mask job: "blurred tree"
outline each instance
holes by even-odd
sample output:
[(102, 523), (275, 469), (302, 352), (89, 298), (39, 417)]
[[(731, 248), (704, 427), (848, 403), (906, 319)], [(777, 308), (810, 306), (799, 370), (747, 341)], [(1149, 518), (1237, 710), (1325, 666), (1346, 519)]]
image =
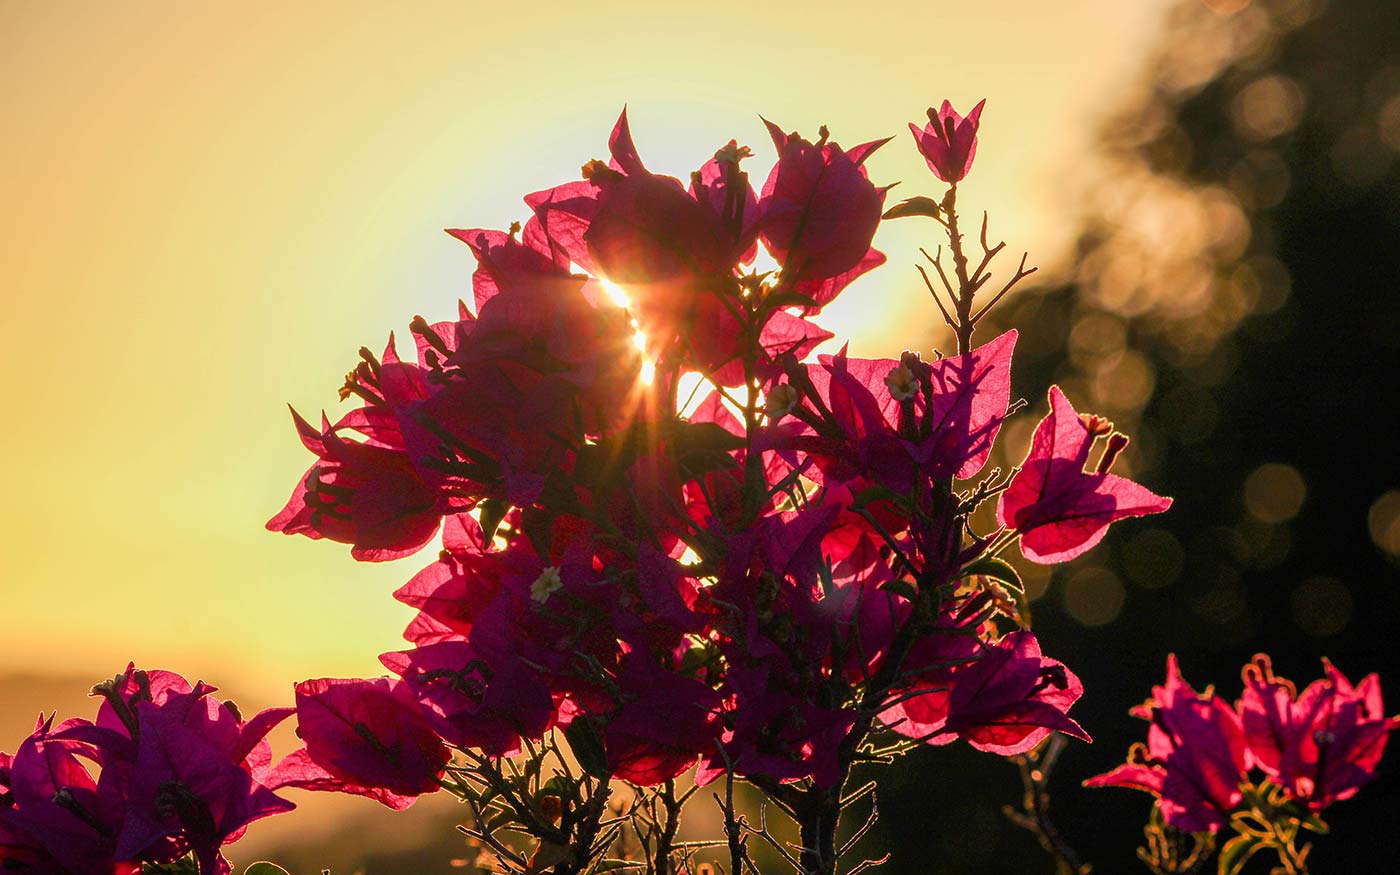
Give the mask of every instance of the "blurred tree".
[[(1081, 409), (1108, 415), (1135, 439), (1121, 465), (1178, 502), (1169, 514), (1116, 532), (1099, 548), (1057, 574), (1036, 606), (1036, 632), (1082, 676), (1088, 692), (1077, 713), (1097, 743), (1066, 752), (1052, 784), (1059, 827), (1102, 872), (1130, 871), (1148, 806), (1145, 796), (1079, 789), (1078, 780), (1114, 764), (1146, 727), (1124, 714), (1162, 676), (1166, 653), (1178, 652), (1188, 679), (1237, 697), (1240, 668), (1255, 651), (1271, 652), (1281, 673), (1302, 683), (1318, 676), (1324, 654), (1353, 676), (1379, 671), (1391, 711), (1400, 713), (1400, 432), (1400, 75), (1400, 12), (1392, 0), (1192, 0), (1175, 8), (1145, 81), (1103, 130), (1103, 168), (1088, 185), (1077, 251), (1056, 282), (1023, 294), (995, 313), (998, 327), (1020, 327), (1016, 387), (1034, 411), (1004, 444), (1023, 449), (1051, 382), (1062, 383)], [(933, 750), (907, 770), (911, 785), (886, 801), (883, 840), (898, 851), (890, 872), (926, 871), (925, 858), (941, 873), (1051, 871), (1050, 863), (1028, 865), (1012, 827), (969, 821), (968, 807), (991, 810), (991, 800), (967, 800), (961, 778), (946, 794), (926, 776), (977, 765)], [(1400, 753), (1396, 749), (1375, 784), (1327, 813), (1336, 833), (1318, 842), (1320, 871), (1381, 871), (1400, 859)], [(1016, 781), (1004, 765), (1001, 802), (1015, 801)], [(1003, 855), (980, 850), (992, 828)]]

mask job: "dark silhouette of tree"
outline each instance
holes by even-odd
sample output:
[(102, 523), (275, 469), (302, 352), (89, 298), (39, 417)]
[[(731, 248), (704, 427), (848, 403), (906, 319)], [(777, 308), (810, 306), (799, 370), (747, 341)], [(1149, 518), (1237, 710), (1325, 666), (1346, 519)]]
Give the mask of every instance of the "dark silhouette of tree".
[[(1079, 713), (1096, 744), (1067, 750), (1051, 783), (1054, 815), (1063, 834), (1102, 872), (1144, 871), (1132, 858), (1150, 803), (1126, 791), (1081, 789), (1078, 781), (1114, 765), (1146, 727), (1124, 713), (1162, 679), (1166, 653), (1177, 651), (1188, 679), (1236, 698), (1240, 668), (1256, 650), (1271, 652), (1281, 674), (1305, 682), (1320, 675), (1324, 654), (1353, 677), (1380, 671), (1390, 712), (1400, 712), (1400, 453), (1400, 22), (1400, 10), (1389, 0), (1191, 2), (1177, 7), (1144, 82), (1102, 133), (1105, 168), (1087, 194), (1082, 234), (1059, 282), (1022, 294), (995, 314), (999, 326), (1020, 327), (1016, 389), (1033, 405), (1026, 432), (1045, 406), (1045, 389), (1057, 381), (1089, 411), (1108, 415), (1135, 438), (1122, 462), (1152, 488), (1177, 499), (1171, 513), (1115, 531), (1098, 549), (1057, 573), (1036, 605), (1036, 632), (1081, 675), (1088, 691)], [(897, 851), (889, 872), (1052, 872), (1051, 862), (1035, 863), (1035, 841), (995, 819), (996, 802), (1014, 802), (1019, 789), (1011, 768), (957, 751), (925, 751), (909, 763), (907, 785), (886, 787), (881, 840)], [(1400, 857), (1400, 750), (1392, 750), (1375, 783), (1326, 813), (1335, 833), (1318, 841), (1316, 871), (1389, 871)], [(983, 770), (996, 790), (969, 806), (963, 770)], [(935, 776), (956, 772), (961, 776), (944, 791)]]

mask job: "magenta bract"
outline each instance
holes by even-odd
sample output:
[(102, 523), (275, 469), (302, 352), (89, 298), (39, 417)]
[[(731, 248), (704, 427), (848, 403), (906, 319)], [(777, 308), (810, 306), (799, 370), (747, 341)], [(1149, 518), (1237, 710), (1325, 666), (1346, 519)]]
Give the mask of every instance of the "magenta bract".
[(406, 556), (422, 547), (436, 533), (443, 511), (436, 492), (424, 482), (403, 450), (371, 443), (363, 443), (341, 437), (327, 421), (319, 432), (293, 411), (294, 420), (302, 441), (321, 460), (307, 471), (285, 508), (266, 524), (269, 530), (333, 540), (353, 545), (352, 555), (362, 560), (379, 561)]
[(510, 654), (481, 654), (467, 641), (444, 640), (409, 651), (381, 654), (380, 659), (387, 669), (402, 677), (424, 707), (424, 711), (437, 734), (455, 746), (479, 748), (490, 756), (510, 756), (520, 751), (521, 737), (537, 739), (552, 725), (556, 713), (549, 689), (533, 671)]
[(919, 150), (936, 176), (946, 182), (955, 183), (963, 179), (969, 171), (975, 158), (980, 117), (986, 101), (980, 101), (965, 118), (956, 112), (946, 99), (939, 110), (928, 109), (929, 122), (922, 130), (912, 122), (909, 126)]
[(1089, 742), (1089, 735), (1065, 713), (1083, 693), (1083, 687), (1076, 676), (1058, 661), (1043, 657), (1034, 635), (1026, 629), (1011, 633), (991, 647), (967, 668), (955, 674), (947, 705), (946, 727), (979, 749), (1003, 755), (1023, 753), (1036, 745), (1054, 730)]
[(1299, 695), (1291, 681), (1274, 676), (1269, 657), (1260, 653), (1243, 671), (1245, 686), (1238, 707), (1252, 762), (1313, 811), (1320, 811), (1336, 801), (1348, 799), (1373, 778), (1391, 732), (1400, 726), (1400, 717), (1385, 718), (1378, 677), (1372, 673), (1355, 686), (1333, 665), (1324, 659), (1325, 677), (1311, 684)]
[(1113, 521), (1161, 512), (1169, 508), (1173, 500), (1157, 495), (1129, 479), (1108, 473), (1114, 452), (1106, 449), (1095, 470), (1086, 470), (1091, 449), (1097, 437), (1083, 421), (1058, 386), (1052, 386), (1049, 392), (1051, 411), (1035, 430), (1030, 451), (998, 503), (997, 516), (1002, 525), (1021, 534), (1021, 550), (1028, 560), (1044, 564), (1066, 562), (1098, 544)]
[(328, 679), (307, 680), (296, 685), (296, 710), (299, 735), (306, 745), (279, 762), (268, 779), (272, 788), (289, 787), (364, 795), (394, 809), (408, 808), (419, 795), (439, 790), (438, 778), (451, 755), (433, 730), (406, 682), (386, 678), (364, 679)]
[[(865, 159), (889, 139), (862, 144), (846, 152), (824, 135), (814, 144), (793, 133), (788, 135), (771, 122), (766, 122), (779, 158), (765, 183), (759, 205), (763, 215), (761, 237), (791, 277), (808, 282), (819, 282), (843, 275), (849, 276), (869, 256), (871, 239), (880, 220), (886, 190), (873, 186), (863, 166)], [(823, 291), (817, 306), (827, 303), (840, 289)]]
[(106, 695), (95, 723), (75, 718), (53, 727), (52, 720), (42, 721), (13, 758), (0, 756), (0, 864), (25, 862), (29, 871), (77, 874), (91, 872), (123, 874), (138, 871), (142, 863), (168, 863), (193, 852), (203, 875), (231, 872), (220, 848), (240, 838), (251, 821), (293, 809), (292, 803), (274, 794), (267, 782), (271, 752), (264, 738), (292, 709), (268, 709), (245, 722), (233, 705), (213, 699), (214, 688), (163, 670), (142, 671), (129, 664), (125, 672), (98, 688)]
[(1169, 825), (1187, 832), (1215, 832), (1225, 825), (1243, 796), (1240, 788), (1248, 765), (1244, 733), (1237, 713), (1223, 700), (1213, 694), (1199, 695), (1182, 679), (1174, 654), (1168, 658), (1166, 684), (1153, 688), (1153, 700), (1132, 710), (1134, 715), (1151, 721), (1146, 748), (1135, 745), (1125, 765), (1083, 782), (1089, 787), (1122, 786), (1144, 790), (1158, 796), (1163, 817)]

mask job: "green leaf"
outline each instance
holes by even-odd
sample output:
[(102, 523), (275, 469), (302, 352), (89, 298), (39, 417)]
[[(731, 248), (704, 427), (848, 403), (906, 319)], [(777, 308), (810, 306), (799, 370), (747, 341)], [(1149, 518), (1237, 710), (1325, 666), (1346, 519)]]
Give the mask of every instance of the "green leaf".
[(904, 579), (895, 579), (884, 584), (880, 589), (903, 597), (912, 602), (917, 598), (917, 591), (913, 583)]
[(994, 578), (1010, 585), (1020, 591), (1024, 591), (1024, 585), (1018, 571), (1009, 563), (1004, 560), (993, 557), (984, 557), (961, 570), (960, 576), (965, 577), (974, 576), (985, 576)]
[(882, 485), (874, 484), (863, 489), (854, 496), (852, 502), (852, 510), (859, 511), (878, 501), (885, 500), (902, 509), (908, 510), (909, 506), (908, 498)]
[(503, 501), (488, 498), (479, 502), (478, 507), (480, 511), (480, 522), (485, 538), (486, 543), (489, 544), (500, 524), (509, 510), (509, 505)]
[(736, 463), (730, 452), (745, 447), (745, 439), (714, 423), (706, 422), (688, 422), (676, 420), (670, 423), (663, 433), (670, 446), (679, 466), (688, 474), (697, 478), (712, 471), (731, 469), (737, 470)]
[(1261, 839), (1252, 835), (1239, 835), (1227, 841), (1221, 849), (1218, 859), (1218, 875), (1238, 875), (1243, 869), (1250, 857), (1264, 845)]
[(590, 871), (594, 873), (601, 873), (633, 868), (642, 868), (643, 864), (635, 862), (617, 859), (602, 859)]
[(608, 768), (605, 748), (602, 740), (588, 719), (581, 716), (573, 720), (564, 730), (564, 734), (573, 753), (584, 771), (596, 778), (606, 780), (610, 778), (610, 772)]
[(251, 863), (244, 871), (244, 875), (289, 875), (288, 871), (273, 863), (264, 861)]
[(1008, 585), (1016, 605), (1017, 619), (1021, 628), (1030, 628), (1032, 615), (1030, 601), (1019, 573), (1010, 563), (996, 557), (983, 557), (960, 571), (961, 577), (980, 576), (990, 577)]
[(725, 451), (737, 450), (745, 447), (745, 438), (713, 422), (694, 422), (675, 420), (665, 429), (667, 436), (677, 447), (680, 452), (689, 452), (698, 450)]
[(881, 218), (890, 219), (914, 216), (921, 216), (936, 218), (940, 215), (940, 208), (938, 203), (933, 199), (923, 196), (917, 196), (905, 200), (887, 210)]
[(538, 794), (540, 798), (551, 795), (556, 796), (563, 800), (576, 802), (581, 801), (577, 782), (563, 775), (556, 775), (545, 782)]

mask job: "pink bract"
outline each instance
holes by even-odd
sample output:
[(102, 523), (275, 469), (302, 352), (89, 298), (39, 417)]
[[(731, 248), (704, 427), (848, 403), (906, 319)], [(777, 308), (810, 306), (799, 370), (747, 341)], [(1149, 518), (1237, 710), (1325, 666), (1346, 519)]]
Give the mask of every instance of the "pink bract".
[(1158, 796), (1162, 815), (1168, 824), (1186, 832), (1216, 832), (1226, 824), (1242, 798), (1241, 787), (1248, 765), (1244, 733), (1237, 713), (1223, 700), (1213, 694), (1200, 695), (1182, 678), (1174, 655), (1168, 657), (1166, 684), (1153, 688), (1153, 699), (1131, 711), (1134, 715), (1150, 721), (1147, 746), (1135, 745), (1124, 765), (1083, 782), (1090, 787), (1121, 786), (1144, 790)]
[(1328, 661), (1324, 660), (1325, 676), (1297, 695), (1292, 682), (1274, 675), (1269, 657), (1259, 653), (1243, 671), (1245, 690), (1237, 705), (1253, 762), (1312, 811), (1320, 811), (1336, 801), (1348, 799), (1373, 779), (1390, 733), (1400, 726), (1400, 717), (1385, 718), (1378, 677), (1372, 673), (1355, 686)]
[(1002, 525), (1021, 534), (1021, 550), (1028, 560), (1043, 564), (1063, 563), (1089, 550), (1103, 538), (1110, 524), (1120, 519), (1164, 512), (1173, 502), (1126, 478), (1107, 472), (1113, 456), (1107, 449), (1094, 470), (1086, 470), (1090, 452), (1096, 438), (1058, 386), (1052, 386), (1049, 393), (1051, 411), (1036, 428), (1027, 456), (998, 502), (997, 515)]
[(275, 767), (269, 779), (270, 788), (288, 787), (364, 795), (396, 810), (410, 807), (419, 795), (439, 790), (438, 778), (450, 758), (449, 751), (433, 731), (406, 682), (385, 678), (365, 679), (328, 679), (307, 680), (296, 685), (296, 710), (299, 735), (306, 745), (285, 757)]
[(970, 170), (977, 151), (977, 134), (980, 123), (980, 117), (986, 101), (980, 101), (965, 118), (956, 112), (949, 101), (945, 100), (936, 112), (932, 107), (928, 111), (929, 123), (921, 129), (912, 122), (909, 126), (919, 150), (929, 167), (939, 179), (952, 183), (962, 180)]

